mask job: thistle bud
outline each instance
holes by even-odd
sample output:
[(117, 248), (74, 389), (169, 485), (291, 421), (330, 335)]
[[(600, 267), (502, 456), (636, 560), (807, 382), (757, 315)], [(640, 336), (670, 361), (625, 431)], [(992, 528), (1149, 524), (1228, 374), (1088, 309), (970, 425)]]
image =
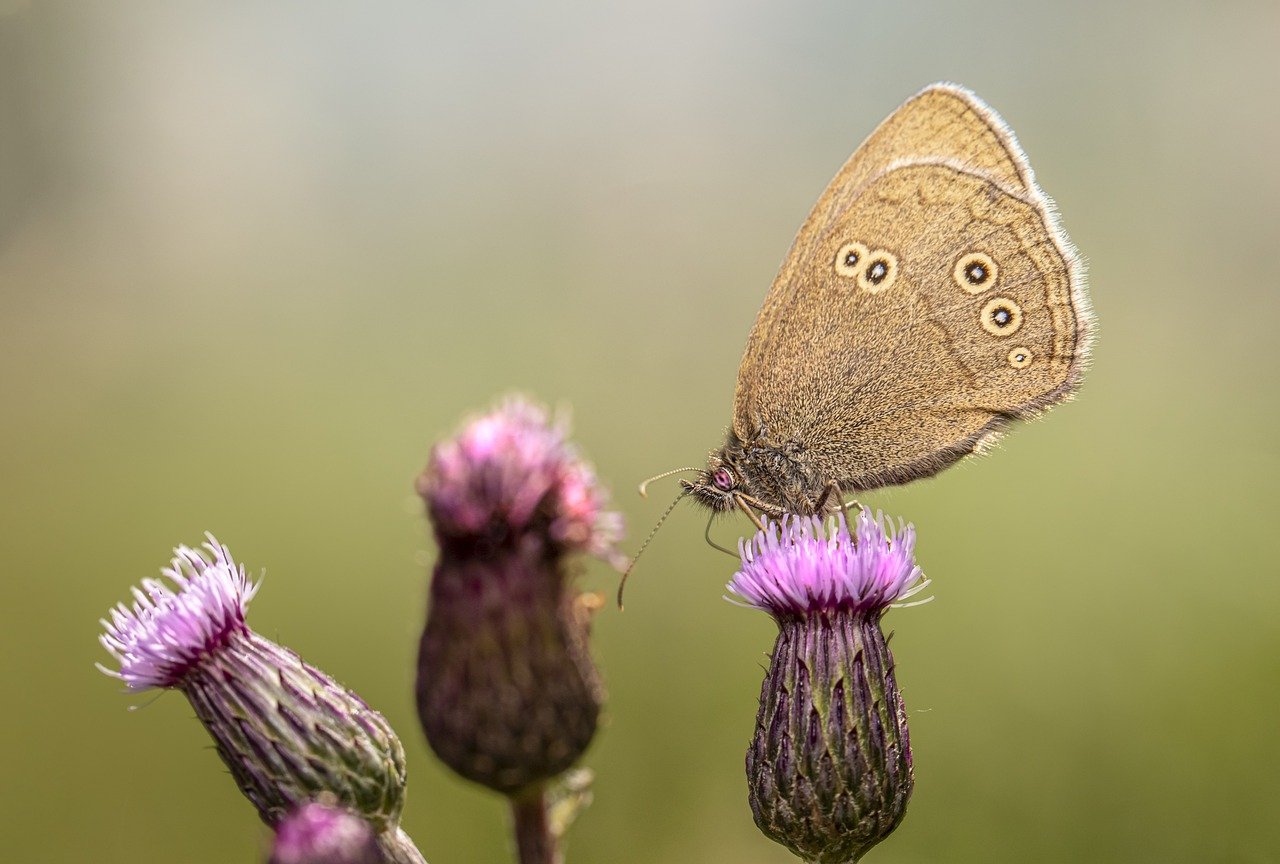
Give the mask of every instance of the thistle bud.
[(889, 606), (920, 591), (927, 583), (913, 559), (914, 529), (908, 526), (894, 534), (881, 516), (874, 519), (862, 513), (852, 535), (842, 514), (826, 525), (818, 518), (785, 517), (781, 523), (769, 523), (748, 543), (740, 543), (742, 564), (727, 588), (738, 601), (771, 613), (779, 629), (761, 694), (754, 737), (746, 758), (750, 805), (759, 830), (806, 861), (827, 864), (855, 862), (893, 831), (902, 820), (914, 782), (905, 708), (880, 620)]
[(267, 864), (385, 864), (386, 860), (379, 849), (372, 829), (365, 820), (342, 808), (319, 802), (309, 802), (291, 813), (278, 823), (271, 856)]
[(568, 444), (564, 427), (551, 423), (543, 409), (517, 399), (467, 424), (455, 438), (436, 445), (418, 484), (440, 548), (431, 583), (428, 615), (420, 645), (417, 685), (418, 711), (428, 742), (440, 759), (462, 776), (512, 797), (562, 773), (578, 759), (594, 736), (604, 694), (588, 649), (589, 601), (573, 587), (571, 553), (585, 552), (612, 560), (621, 520), (604, 508), (605, 497), (590, 468)]
[(253, 803), (262, 819), (271, 826), (310, 800), (325, 797), (365, 819), (376, 833), (395, 839), (405, 791), (405, 762), (401, 743), (386, 720), (356, 695), (288, 649), (252, 631), (245, 622), (246, 607), (259, 587), (232, 558), (228, 550), (209, 534), (204, 553), (184, 546), (177, 548), (171, 566), (161, 571), (166, 580), (146, 579), (133, 592), (133, 607), (118, 604), (103, 623), (102, 643), (119, 664), (118, 670), (98, 665), (102, 671), (123, 681), (131, 692), (163, 687), (182, 691), (215, 741), (216, 750), (244, 795)]

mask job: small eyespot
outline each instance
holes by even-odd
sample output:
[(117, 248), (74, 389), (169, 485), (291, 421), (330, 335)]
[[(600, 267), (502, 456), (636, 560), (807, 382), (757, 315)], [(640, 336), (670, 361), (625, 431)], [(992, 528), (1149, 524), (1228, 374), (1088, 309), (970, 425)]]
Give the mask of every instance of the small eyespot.
[(835, 270), (839, 275), (851, 278), (857, 278), (868, 255), (867, 246), (857, 242), (850, 242), (843, 245), (837, 252), (834, 263)]
[(712, 474), (711, 478), (714, 485), (718, 488), (724, 491), (728, 491), (732, 489), (734, 485), (733, 475), (726, 469), (722, 467), (716, 469)]
[(1018, 347), (1009, 352), (1008, 359), (1009, 364), (1015, 369), (1022, 370), (1031, 364), (1034, 358), (1033, 354), (1027, 347)]
[(896, 257), (884, 250), (874, 250), (868, 254), (866, 267), (857, 277), (858, 286), (863, 290), (872, 293), (878, 293), (888, 289), (895, 281), (898, 265)]
[(1009, 298), (997, 297), (988, 302), (983, 308), (980, 314), (980, 324), (988, 333), (1000, 337), (1010, 336), (1020, 328), (1023, 318), (1022, 312), (1018, 304)]
[(990, 256), (979, 252), (971, 252), (960, 257), (954, 266), (953, 277), (956, 283), (967, 292), (974, 294), (980, 294), (994, 287), (998, 274), (998, 266)]

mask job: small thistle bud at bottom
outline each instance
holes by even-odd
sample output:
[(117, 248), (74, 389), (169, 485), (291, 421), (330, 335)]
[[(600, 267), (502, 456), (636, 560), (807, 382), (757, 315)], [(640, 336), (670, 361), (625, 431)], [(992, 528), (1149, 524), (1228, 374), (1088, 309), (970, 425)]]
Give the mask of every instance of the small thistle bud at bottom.
[(842, 517), (829, 525), (816, 518), (769, 523), (749, 544), (742, 543), (742, 568), (727, 587), (742, 603), (771, 612), (779, 628), (761, 695), (754, 737), (746, 758), (750, 803), (757, 826), (766, 835), (812, 864), (852, 864), (896, 829), (903, 818), (914, 783), (905, 707), (895, 678), (894, 663), (879, 622), (888, 606), (921, 590), (927, 583), (913, 561), (914, 529), (902, 527), (895, 538), (882, 519), (861, 514), (852, 533)]
[(287, 816), (276, 825), (276, 835), (268, 864), (385, 864), (386, 860), (379, 849), (373, 830), (365, 820), (347, 810), (328, 804), (313, 802), (304, 805)]

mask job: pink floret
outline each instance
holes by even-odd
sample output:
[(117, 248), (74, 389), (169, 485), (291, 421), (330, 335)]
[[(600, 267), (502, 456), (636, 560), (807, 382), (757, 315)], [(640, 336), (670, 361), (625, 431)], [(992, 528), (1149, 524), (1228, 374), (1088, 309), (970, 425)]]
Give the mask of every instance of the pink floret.
[(766, 522), (764, 530), (757, 533), (750, 541), (740, 541), (741, 568), (727, 586), (731, 596), (745, 604), (780, 616), (840, 609), (877, 613), (923, 589), (928, 584), (913, 557), (915, 534), (913, 526), (900, 524), (896, 532), (881, 513), (874, 518), (862, 511), (856, 519), (852, 534), (842, 513), (826, 524), (818, 517), (784, 516), (781, 522)]
[(98, 638), (119, 664), (118, 671), (98, 664), (102, 672), (122, 680), (131, 691), (179, 686), (188, 673), (236, 633), (244, 631), (246, 607), (259, 585), (248, 578), (243, 567), (234, 563), (228, 550), (208, 533), (205, 553), (185, 546), (177, 547), (170, 566), (161, 571), (166, 580), (147, 578), (131, 591), (135, 600), (131, 607), (120, 602), (101, 623), (105, 631)]
[(606, 510), (606, 496), (593, 471), (568, 441), (565, 426), (551, 421), (544, 409), (521, 399), (512, 399), (490, 413), (468, 422), (457, 436), (434, 446), (427, 469), (419, 479), (417, 489), (424, 498), (437, 532), (447, 538), (483, 538), (495, 530), (515, 535), (534, 527), (543, 527), (551, 539), (565, 547), (610, 558), (622, 526), (618, 515)]

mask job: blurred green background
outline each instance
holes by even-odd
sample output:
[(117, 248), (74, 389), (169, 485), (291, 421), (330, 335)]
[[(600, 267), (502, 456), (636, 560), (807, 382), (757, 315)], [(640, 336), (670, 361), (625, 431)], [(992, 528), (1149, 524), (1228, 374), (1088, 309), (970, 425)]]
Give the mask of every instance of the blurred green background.
[[(895, 106), (931, 80), (969, 85), (1011, 122), (1088, 263), (1100, 331), (1092, 370), (1078, 400), (1010, 436), (992, 456), (867, 500), (915, 522), (936, 602), (889, 615), (915, 743), (918, 789), (903, 827), (871, 856), (877, 862), (1280, 862), (1280, 584), (1277, 563), (1280, 277), (1280, 8), (1274, 3), (653, 3), (605, 4), (0, 3), (0, 559), (4, 859), (17, 862), (254, 862), (266, 833), (231, 784), (182, 696), (129, 698), (96, 670), (98, 616), (208, 528), (266, 580), (250, 621), (360, 692), (400, 729), (411, 764), (406, 825), (432, 863), (509, 861), (501, 802), (440, 769), (418, 732), (409, 689), (432, 546), (411, 485), (434, 439), (514, 389), (573, 409), (576, 438), (614, 490), (635, 546), (676, 490), (671, 480), (646, 502), (633, 492), (639, 478), (699, 459), (722, 439), (744, 337), (797, 226), (848, 152)], [(732, 562), (702, 543), (703, 514), (687, 507), (673, 515), (635, 575), (626, 612), (599, 615), (597, 653), (610, 687), (609, 717), (586, 761), (597, 772), (596, 801), (571, 833), (569, 862), (785, 862), (794, 859), (755, 832), (741, 776), (772, 622), (721, 600)], [(612, 592), (616, 578), (593, 563), (585, 584)]]

